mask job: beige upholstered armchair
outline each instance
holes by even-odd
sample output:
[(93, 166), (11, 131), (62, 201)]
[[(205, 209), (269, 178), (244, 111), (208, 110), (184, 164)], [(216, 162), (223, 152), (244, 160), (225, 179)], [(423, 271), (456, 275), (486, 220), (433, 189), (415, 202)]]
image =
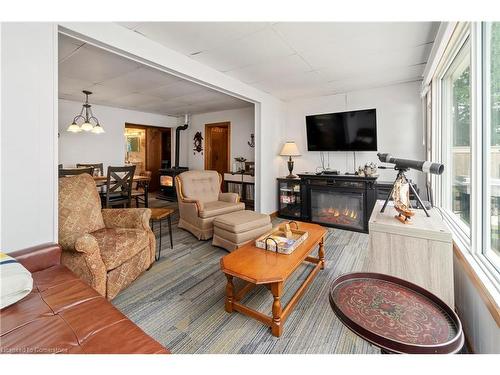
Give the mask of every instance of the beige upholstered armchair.
[(221, 188), (222, 176), (216, 171), (204, 171), (195, 170), (184, 172), (176, 176), (175, 180), (180, 216), (179, 223), (179, 227), (187, 230), (201, 240), (210, 239), (213, 235), (213, 221), (217, 216), (245, 209), (245, 205), (239, 201), (239, 196), (235, 193), (222, 193)]
[(133, 281), (153, 263), (155, 252), (155, 237), (149, 226), (149, 220), (152, 212), (148, 209), (101, 209), (101, 204), (96, 186), (92, 177), (86, 174), (76, 176), (59, 178), (59, 243), (63, 249), (61, 262), (97, 291), (110, 300)]

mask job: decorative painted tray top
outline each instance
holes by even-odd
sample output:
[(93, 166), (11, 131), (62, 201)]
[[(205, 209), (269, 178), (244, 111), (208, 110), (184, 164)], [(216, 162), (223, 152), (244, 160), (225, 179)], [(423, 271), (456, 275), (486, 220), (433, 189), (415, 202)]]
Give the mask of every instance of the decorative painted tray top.
[(406, 281), (386, 275), (370, 273), (355, 273), (342, 276), (335, 280), (330, 291), (330, 302), (337, 316), (354, 332), (383, 349), (393, 352), (406, 353), (451, 353), (460, 350), (463, 344), (463, 336), (460, 321), (454, 312), (443, 302), (426, 290)]

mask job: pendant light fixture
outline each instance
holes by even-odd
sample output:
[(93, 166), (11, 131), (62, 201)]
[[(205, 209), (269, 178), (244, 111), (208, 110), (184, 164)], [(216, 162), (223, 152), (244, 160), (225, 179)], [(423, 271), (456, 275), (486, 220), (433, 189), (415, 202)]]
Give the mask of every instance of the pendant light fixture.
[[(98, 119), (92, 114), (91, 106), (88, 101), (88, 96), (92, 94), (92, 92), (84, 90), (83, 92), (85, 96), (85, 102), (82, 106), (82, 109), (79, 115), (75, 116), (72, 123), (67, 129), (67, 131), (77, 133), (82, 131), (91, 132), (97, 134), (105, 133), (102, 127), (99, 123)], [(83, 123), (79, 126), (77, 122), (83, 119)]]

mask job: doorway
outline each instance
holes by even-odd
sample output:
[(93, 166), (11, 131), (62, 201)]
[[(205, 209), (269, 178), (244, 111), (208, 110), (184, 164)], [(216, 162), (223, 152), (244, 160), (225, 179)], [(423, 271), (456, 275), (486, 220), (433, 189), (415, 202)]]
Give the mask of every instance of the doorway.
[(205, 170), (215, 170), (224, 176), (224, 173), (229, 172), (231, 163), (230, 162), (230, 122), (223, 122), (219, 123), (205, 124)]
[[(151, 172), (151, 178), (148, 191), (153, 192), (158, 191), (160, 187), (159, 174), (159, 169), (171, 167), (171, 148), (172, 128), (166, 128), (126, 123), (125, 126), (125, 132), (127, 140), (126, 162), (136, 165), (136, 174), (146, 170)], [(139, 144), (139, 149), (134, 148)]]

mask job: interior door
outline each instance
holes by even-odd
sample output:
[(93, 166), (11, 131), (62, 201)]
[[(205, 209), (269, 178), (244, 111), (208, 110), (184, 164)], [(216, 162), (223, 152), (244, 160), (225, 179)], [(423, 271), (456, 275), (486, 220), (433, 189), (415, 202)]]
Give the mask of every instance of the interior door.
[(162, 152), (162, 133), (160, 129), (154, 128), (146, 128), (146, 169), (152, 172), (149, 188), (151, 192), (157, 191), (159, 188), (159, 169), (161, 168)]
[(230, 122), (223, 122), (225, 123), (207, 124), (205, 126), (205, 170), (217, 170), (223, 177), (225, 172), (230, 172)]

